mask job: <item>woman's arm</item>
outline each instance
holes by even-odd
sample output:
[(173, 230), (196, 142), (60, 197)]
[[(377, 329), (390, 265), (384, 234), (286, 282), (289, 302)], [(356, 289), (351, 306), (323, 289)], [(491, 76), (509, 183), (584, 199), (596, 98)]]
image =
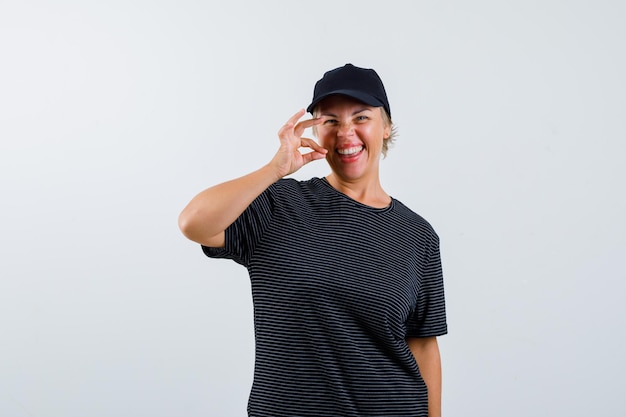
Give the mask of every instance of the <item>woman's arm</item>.
[(183, 210), (179, 216), (178, 223), (183, 234), (192, 241), (211, 247), (223, 247), (225, 236), (224, 232), (250, 204), (254, 199), (279, 178), (268, 164), (267, 165), (260, 169), (242, 177), (209, 188), (196, 195)]
[[(268, 187), (279, 179), (298, 170), (308, 162), (325, 157), (326, 150), (310, 139), (301, 137), (305, 129), (320, 123), (320, 119), (311, 119), (298, 123), (299, 119), (305, 114), (303, 109), (296, 114), (279, 130), (280, 148), (270, 163), (260, 169), (242, 177), (208, 188), (195, 196), (179, 215), (178, 224), (184, 235), (191, 240), (206, 246), (217, 247), (224, 247), (224, 232), (250, 204), (257, 197)], [(299, 152), (300, 147), (309, 147), (314, 151), (304, 154)]]
[(436, 337), (427, 337), (425, 338), (411, 338), (407, 339), (407, 343), (416, 360), (422, 376), (428, 388), (428, 417), (441, 417), (441, 400), (442, 380), (441, 363), (440, 354)]

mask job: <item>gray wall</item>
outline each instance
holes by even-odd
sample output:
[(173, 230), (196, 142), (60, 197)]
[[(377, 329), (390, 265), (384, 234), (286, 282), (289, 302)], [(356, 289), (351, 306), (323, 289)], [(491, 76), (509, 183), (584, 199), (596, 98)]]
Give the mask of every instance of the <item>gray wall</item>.
[[(254, 360), (251, 300), (246, 270), (231, 262), (205, 259), (198, 246), (184, 239), (176, 227), (177, 214), (192, 196), (204, 188), (255, 169), (269, 160), (277, 147), (276, 132), (289, 116), (308, 104), (314, 83), (325, 71), (349, 62), (376, 69), (385, 81), (400, 137), (381, 167), (386, 190), (428, 219), (441, 234), (450, 334), (440, 339), (444, 368), (444, 411), (446, 416), (563, 416), (622, 415), (626, 409), (623, 398), (626, 254), (625, 202), (626, 100), (625, 3), (617, 1), (336, 1), (304, 2), (123, 1), (1, 1), (0, 6), (0, 351), (0, 415), (10, 417), (244, 416)], [(329, 170), (324, 161), (306, 166), (296, 177), (324, 176)]]

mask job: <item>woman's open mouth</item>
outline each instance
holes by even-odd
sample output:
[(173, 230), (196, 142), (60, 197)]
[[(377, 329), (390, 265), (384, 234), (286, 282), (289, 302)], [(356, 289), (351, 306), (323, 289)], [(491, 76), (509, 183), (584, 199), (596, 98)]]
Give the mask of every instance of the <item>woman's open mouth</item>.
[(354, 146), (345, 148), (337, 149), (337, 153), (341, 156), (342, 159), (351, 159), (357, 157), (363, 150), (364, 149), (362, 145), (358, 146)]

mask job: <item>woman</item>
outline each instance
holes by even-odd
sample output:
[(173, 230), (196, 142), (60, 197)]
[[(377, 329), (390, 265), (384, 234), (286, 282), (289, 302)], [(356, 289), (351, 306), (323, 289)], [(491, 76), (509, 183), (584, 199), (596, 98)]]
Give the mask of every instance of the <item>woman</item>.
[[(254, 380), (248, 404), (249, 416), (440, 416), (441, 401), (441, 365), (436, 337), (447, 333), (438, 236), (426, 221), (384, 191), (379, 180), (379, 163), (394, 135), (390, 108), (382, 81), (374, 70), (347, 65), (327, 72), (315, 85), (313, 101), (307, 109), (314, 118), (300, 121), (306, 111), (296, 112), (279, 131), (280, 147), (270, 163), (243, 177), (210, 188), (195, 196), (181, 214), (178, 223), (186, 237), (201, 244), (206, 256), (231, 259), (245, 266), (250, 274), (254, 306), (256, 353)], [(299, 181), (283, 178), (310, 162), (325, 158), (332, 169), (328, 177)], [(301, 136), (311, 126), (319, 142)], [(300, 153), (301, 147), (310, 148), (310, 153)]]

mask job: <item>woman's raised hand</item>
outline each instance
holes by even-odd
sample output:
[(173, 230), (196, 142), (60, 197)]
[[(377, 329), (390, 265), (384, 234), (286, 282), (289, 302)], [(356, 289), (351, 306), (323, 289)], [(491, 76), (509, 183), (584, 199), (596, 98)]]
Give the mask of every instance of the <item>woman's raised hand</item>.
[[(288, 120), (281, 128), (278, 132), (280, 143), (280, 148), (270, 163), (276, 171), (277, 175), (281, 178), (298, 170), (306, 164), (314, 160), (323, 159), (328, 151), (311, 139), (301, 137), (305, 129), (319, 124), (322, 122), (320, 118), (311, 119), (298, 122), (301, 117), (305, 114), (305, 110), (302, 109)], [(309, 148), (313, 151), (306, 153), (300, 152), (300, 148)]]

